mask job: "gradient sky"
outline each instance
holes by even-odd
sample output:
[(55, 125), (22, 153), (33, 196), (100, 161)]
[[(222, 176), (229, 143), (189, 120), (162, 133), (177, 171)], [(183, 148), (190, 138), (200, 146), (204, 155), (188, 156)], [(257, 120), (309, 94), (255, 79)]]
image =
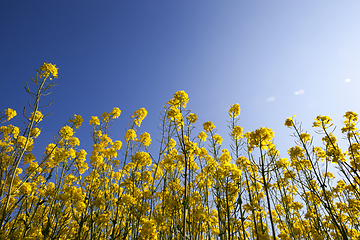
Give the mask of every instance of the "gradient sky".
[(149, 132), (155, 139), (158, 135), (159, 112), (176, 91), (183, 90), (189, 94), (190, 100), (188, 106), (199, 116), (197, 132), (201, 130), (203, 122), (211, 120), (217, 126), (218, 132), (224, 139), (224, 147), (228, 147), (228, 108), (235, 103), (239, 103), (242, 110), (240, 124), (247, 131), (252, 131), (260, 127), (271, 127), (275, 132), (275, 142), (281, 150), (281, 155), (286, 157), (286, 149), (294, 144), (290, 136), (292, 132), (283, 125), (285, 119), (295, 114), (306, 130), (313, 135), (312, 122), (317, 115), (330, 115), (340, 131), (343, 113), (350, 110), (360, 113), (360, 13), (360, 1), (350, 0), (337, 1), (283, 0), (260, 1), (220, 0), (165, 1), (141, 0), (128, 1), (122, 0), (74, 0), (21, 1), (16, 0), (0, 2), (0, 75), (1, 111), (9, 107), (17, 110), (18, 116), (9, 123), (22, 126), (22, 109), (30, 99), (23, 87), (30, 76), (35, 77), (35, 69), (45, 62), (56, 64), (59, 69), (59, 77), (51, 95), (41, 100), (43, 104), (55, 100), (49, 108), (41, 109), (44, 114), (54, 112), (40, 124), (42, 131), (38, 144), (42, 151), (47, 143), (51, 142), (55, 133), (75, 114), (83, 115), (85, 125), (77, 132), (84, 149), (91, 153), (89, 120), (92, 115), (100, 115), (116, 106), (122, 110), (121, 117), (115, 121), (112, 130), (114, 140), (124, 140), (125, 129), (133, 112), (142, 107), (148, 109), (148, 116), (144, 121), (140, 130)]

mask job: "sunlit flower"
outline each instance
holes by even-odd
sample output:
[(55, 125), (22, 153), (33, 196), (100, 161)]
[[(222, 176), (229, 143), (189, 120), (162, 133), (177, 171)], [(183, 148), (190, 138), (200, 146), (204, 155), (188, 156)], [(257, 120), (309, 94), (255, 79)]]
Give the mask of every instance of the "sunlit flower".
[(147, 110), (145, 108), (141, 108), (136, 111), (135, 111), (133, 116), (131, 116), (132, 120), (133, 118), (135, 123), (139, 128), (143, 120), (147, 115)]
[(100, 122), (97, 116), (92, 116), (89, 122), (90, 125), (100, 125)]
[(17, 112), (14, 110), (10, 108), (9, 108), (5, 110), (5, 114), (7, 117), (7, 121), (9, 121), (9, 120), (17, 115)]
[[(284, 126), (291, 127), (294, 125), (293, 119), (291, 116), (289, 119), (288, 117), (285, 121)], [(296, 115), (292, 116), (295, 117), (295, 116)]]
[(152, 140), (151, 139), (150, 134), (146, 132), (142, 133), (140, 136), (140, 138), (139, 142), (141, 142), (144, 146), (148, 146), (150, 145)]
[(187, 118), (187, 120), (191, 123), (195, 123), (196, 122), (198, 117), (197, 116), (196, 114), (192, 113), (191, 112)]
[(132, 129), (128, 129), (125, 135), (126, 142), (130, 141), (130, 139), (134, 141), (135, 140), (137, 136), (135, 131)]
[(114, 146), (116, 150), (120, 150), (122, 146), (122, 142), (118, 140), (119, 141), (115, 141), (114, 144)]
[(72, 123), (75, 128), (77, 129), (82, 125), (83, 119), (81, 115), (78, 115), (74, 114), (73, 118), (69, 120), (69, 123)]
[(72, 137), (74, 133), (73, 134), (73, 130), (72, 128), (68, 126), (65, 126), (61, 128), (59, 132), (60, 136), (61, 137), (65, 139), (66, 140), (68, 140)]
[(210, 121), (203, 123), (203, 127), (206, 132), (208, 132), (216, 128), (214, 124)]
[(46, 63), (44, 63), (44, 64), (40, 66), (39, 71), (39, 77), (48, 77), (51, 73), (54, 78), (58, 78), (58, 68), (56, 68), (56, 64)]
[(120, 116), (121, 112), (121, 110), (119, 108), (115, 107), (114, 107), (112, 111), (111, 110), (110, 114), (112, 117), (112, 119), (118, 118)]
[(230, 117), (234, 117), (235, 118), (240, 115), (240, 107), (238, 103), (237, 103), (233, 105), (232, 105), (229, 110), (229, 113)]
[(43, 114), (39, 111), (34, 112), (36, 113), (32, 112), (31, 115), (31, 117), (29, 119), (30, 121), (34, 119), (35, 122), (37, 123), (43, 120)]
[(223, 140), (221, 136), (217, 134), (213, 135), (213, 138), (216, 143), (220, 145), (221, 145), (221, 144)]
[(237, 139), (242, 138), (243, 130), (243, 128), (239, 126), (235, 126), (232, 131), (231, 136), (235, 139)]
[(201, 131), (197, 137), (198, 139), (199, 137), (202, 141), (206, 141), (207, 137), (207, 134), (205, 132)]

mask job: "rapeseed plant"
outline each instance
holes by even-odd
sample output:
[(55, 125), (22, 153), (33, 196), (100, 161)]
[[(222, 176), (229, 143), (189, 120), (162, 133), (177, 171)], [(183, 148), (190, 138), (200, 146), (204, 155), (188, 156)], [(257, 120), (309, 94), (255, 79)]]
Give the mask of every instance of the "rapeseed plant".
[[(151, 133), (139, 130), (147, 115), (147, 110), (143, 108), (136, 110), (132, 116), (123, 141), (112, 139), (109, 134), (111, 125), (121, 114), (121, 110), (115, 106), (110, 112), (104, 112), (99, 116), (92, 116), (88, 123), (92, 128), (93, 149), (89, 153), (80, 147), (80, 140), (75, 133), (85, 120), (76, 113), (59, 131), (53, 142), (48, 144), (42, 157), (34, 156), (35, 139), (41, 134), (39, 124), (47, 118), (39, 109), (39, 102), (55, 84), (52, 79), (58, 77), (58, 69), (54, 64), (44, 63), (37, 71), (37, 77), (32, 80), (36, 87), (34, 94), (26, 83), (26, 90), (34, 99), (29, 114), (25, 113), (26, 127), (22, 129), (9, 123), (18, 113), (10, 107), (0, 114), (0, 239), (204, 239), (237, 240), (254, 239), (258, 240), (275, 239), (360, 239), (360, 171), (360, 150), (359, 133), (357, 129), (358, 115), (350, 111), (345, 113), (341, 131), (348, 144), (348, 150), (340, 149), (331, 118), (327, 116), (317, 116), (313, 124), (315, 132), (322, 135), (322, 145), (315, 146), (311, 135), (303, 130), (294, 116), (285, 120), (285, 126), (294, 131), (295, 145), (288, 150), (288, 158), (281, 158), (274, 141), (274, 131), (264, 127), (245, 133), (239, 124), (241, 111), (239, 103), (232, 105), (229, 110), (229, 135), (231, 142), (229, 149), (223, 146), (223, 137), (218, 134), (216, 127), (210, 120), (202, 124), (203, 131), (195, 135), (198, 116), (187, 108), (189, 97), (184, 91), (175, 92), (173, 99), (168, 101), (161, 116), (161, 136), (158, 154), (153, 156), (148, 150), (152, 143)], [(333, 174), (335, 168), (340, 174)]]

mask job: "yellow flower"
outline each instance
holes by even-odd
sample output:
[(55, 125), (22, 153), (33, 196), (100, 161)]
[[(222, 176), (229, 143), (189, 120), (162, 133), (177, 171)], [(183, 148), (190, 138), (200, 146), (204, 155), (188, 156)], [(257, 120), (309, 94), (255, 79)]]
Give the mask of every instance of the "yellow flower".
[(293, 120), (291, 117), (289, 119), (288, 117), (285, 121), (284, 126), (291, 127), (294, 125)]
[(116, 150), (120, 150), (122, 146), (122, 142), (118, 140), (119, 141), (115, 141), (114, 144), (114, 146)]
[(142, 133), (140, 136), (140, 138), (139, 142), (141, 142), (144, 146), (148, 146), (150, 145), (152, 140), (151, 139), (150, 134), (146, 132)]
[(23, 148), (25, 148), (25, 143), (26, 145), (26, 149), (27, 148), (31, 147), (33, 143), (33, 139), (31, 138), (29, 138), (27, 143), (26, 144), (27, 139), (26, 137), (22, 136), (18, 136), (17, 140), (16, 138), (16, 143), (20, 145)]
[(203, 127), (206, 132), (208, 132), (216, 128), (216, 126), (210, 121), (203, 123)]
[(195, 123), (196, 122), (198, 118), (196, 114), (192, 113), (191, 112), (187, 118), (187, 120), (191, 123)]
[(112, 111), (111, 110), (110, 114), (112, 117), (112, 119), (118, 118), (120, 116), (121, 112), (121, 110), (119, 108), (115, 107), (114, 107)]
[(36, 138), (40, 135), (41, 131), (39, 128), (33, 128), (32, 130), (31, 128), (30, 135), (30, 136)]
[(24, 182), (20, 189), (21, 192), (27, 195), (30, 195), (28, 194), (32, 193), (32, 186), (29, 182), (25, 182), (25, 184)]
[(9, 121), (9, 120), (17, 115), (17, 112), (14, 110), (10, 108), (9, 108), (5, 110), (5, 114), (7, 117), (7, 121)]
[(306, 133), (301, 133), (300, 135), (300, 139), (305, 143), (309, 142), (310, 140), (311, 142), (311, 138), (310, 134)]
[(343, 122), (345, 125), (345, 127), (341, 128), (342, 133), (348, 132), (348, 136), (350, 137), (353, 136), (353, 132), (357, 130), (356, 125), (358, 120), (358, 116), (355, 112), (349, 111), (344, 115), (345, 120)]
[(248, 132), (243, 135), (247, 138), (248, 142), (248, 150), (251, 151), (256, 147), (262, 147), (260, 148), (266, 150), (269, 148), (273, 147), (272, 138), (273, 140), (274, 134), (273, 130), (269, 128), (261, 127), (261, 128), (256, 130), (252, 132)]
[(75, 128), (78, 129), (82, 124), (83, 120), (82, 116), (74, 114), (73, 118), (69, 120), (69, 123), (72, 123)]
[(289, 154), (291, 159), (294, 160), (299, 159), (297, 158), (302, 158), (306, 157), (304, 155), (304, 150), (299, 146), (295, 146), (290, 148), (289, 147), (288, 154)]
[(230, 117), (234, 117), (235, 118), (240, 115), (240, 107), (238, 103), (237, 103), (233, 105), (232, 105), (229, 110), (229, 113)]
[(24, 155), (23, 161), (26, 165), (27, 164), (34, 161), (36, 158), (32, 153), (28, 153)]
[(89, 125), (100, 125), (100, 122), (97, 116), (92, 116), (90, 122), (89, 120)]
[(206, 141), (207, 137), (207, 134), (205, 132), (201, 131), (197, 137), (198, 139), (199, 137), (202, 141)]
[(34, 121), (37, 123), (43, 120), (43, 114), (39, 111), (37, 111), (34, 113), (35, 112), (31, 113), (30, 122), (34, 117)]
[(286, 169), (289, 165), (290, 167), (290, 162), (286, 159), (288, 158), (280, 158), (280, 159), (275, 162), (277, 163), (275, 163), (278, 168), (282, 168)]
[(69, 140), (69, 145), (75, 146), (79, 146), (80, 144), (80, 140), (76, 137), (70, 137)]
[(242, 138), (243, 130), (243, 128), (239, 126), (235, 126), (233, 129), (232, 134), (231, 132), (231, 136), (235, 139), (237, 139)]
[(157, 227), (156, 221), (152, 219), (143, 218), (142, 221), (142, 225), (140, 229), (140, 239), (157, 239), (157, 234), (158, 234), (156, 230), (156, 225)]
[(186, 107), (187, 102), (188, 104), (189, 98), (186, 92), (184, 91), (179, 91), (174, 94), (174, 99), (172, 99), (167, 103), (169, 104), (175, 106), (173, 107), (178, 107), (182, 106), (183, 108), (187, 108)]
[(324, 127), (326, 129), (327, 127), (331, 127), (332, 125), (331, 123), (332, 119), (330, 117), (326, 116), (324, 116), (320, 115), (316, 117), (315, 122), (313, 122), (313, 127)]
[(104, 111), (100, 117), (100, 119), (106, 122), (108, 122), (109, 118), (109, 113), (105, 112)]
[(137, 136), (135, 131), (132, 129), (128, 129), (125, 135), (126, 142), (127, 142), (131, 139), (134, 141), (135, 140)]
[(73, 130), (72, 128), (68, 126), (65, 126), (61, 128), (59, 132), (60, 136), (61, 137), (65, 139), (65, 140), (69, 140), (73, 135)]
[(48, 77), (51, 73), (52, 74), (54, 78), (58, 78), (58, 68), (56, 68), (56, 64), (46, 63), (44, 63), (44, 64), (40, 66), (39, 71), (39, 76), (40, 78), (44, 76), (44, 77)]
[(137, 125), (139, 128), (143, 120), (147, 115), (147, 110), (145, 108), (141, 108), (136, 111), (135, 111), (133, 116), (131, 116), (131, 118), (135, 118), (134, 120), (136, 125)]
[(216, 133), (213, 137), (214, 141), (218, 144), (221, 145), (221, 144), (223, 140), (221, 136), (217, 134)]
[(171, 138), (168, 143), (169, 149), (173, 149), (176, 145), (176, 141), (172, 138)]
[(132, 159), (134, 163), (138, 164), (138, 166), (150, 166), (152, 162), (152, 161), (149, 154), (146, 152), (136, 152)]

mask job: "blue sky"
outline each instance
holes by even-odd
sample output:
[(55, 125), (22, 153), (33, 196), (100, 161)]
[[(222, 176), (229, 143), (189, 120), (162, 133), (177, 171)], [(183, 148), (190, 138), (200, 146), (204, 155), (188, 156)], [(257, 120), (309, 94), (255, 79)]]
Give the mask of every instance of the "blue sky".
[(246, 131), (252, 131), (260, 127), (271, 127), (275, 132), (275, 143), (279, 145), (282, 156), (286, 156), (286, 149), (294, 144), (289, 131), (283, 124), (286, 118), (296, 114), (297, 118), (310, 133), (313, 119), (318, 115), (330, 115), (340, 130), (342, 118), (345, 112), (351, 110), (359, 113), (360, 61), (360, 2), (355, 0), (333, 1), (258, 1), (223, 0), (169, 1), (138, 0), (134, 1), (82, 1), (55, 0), (47, 1), (2, 1), (0, 8), (0, 88), (1, 96), (0, 109), (15, 108), (19, 116), (10, 123), (21, 125), (21, 113), (29, 98), (23, 87), (30, 76), (35, 77), (35, 70), (44, 62), (55, 63), (59, 69), (59, 78), (55, 80), (58, 84), (51, 95), (41, 100), (43, 104), (55, 100), (51, 107), (41, 110), (45, 113), (54, 113), (41, 123), (42, 133), (38, 141), (41, 151), (54, 135), (74, 113), (84, 116), (84, 124), (78, 133), (83, 148), (91, 153), (88, 121), (92, 115), (100, 115), (116, 106), (122, 110), (122, 115), (114, 124), (112, 130), (114, 139), (124, 140), (124, 130), (133, 112), (142, 107), (148, 109), (148, 117), (144, 120), (140, 132), (147, 131), (155, 138), (159, 133), (157, 126), (160, 122), (158, 118), (163, 105), (179, 90), (187, 91), (191, 100), (188, 105), (199, 117), (197, 132), (202, 129), (202, 123), (211, 119), (224, 139), (224, 147), (228, 147), (227, 111), (232, 104), (239, 103), (242, 110), (240, 123)]

